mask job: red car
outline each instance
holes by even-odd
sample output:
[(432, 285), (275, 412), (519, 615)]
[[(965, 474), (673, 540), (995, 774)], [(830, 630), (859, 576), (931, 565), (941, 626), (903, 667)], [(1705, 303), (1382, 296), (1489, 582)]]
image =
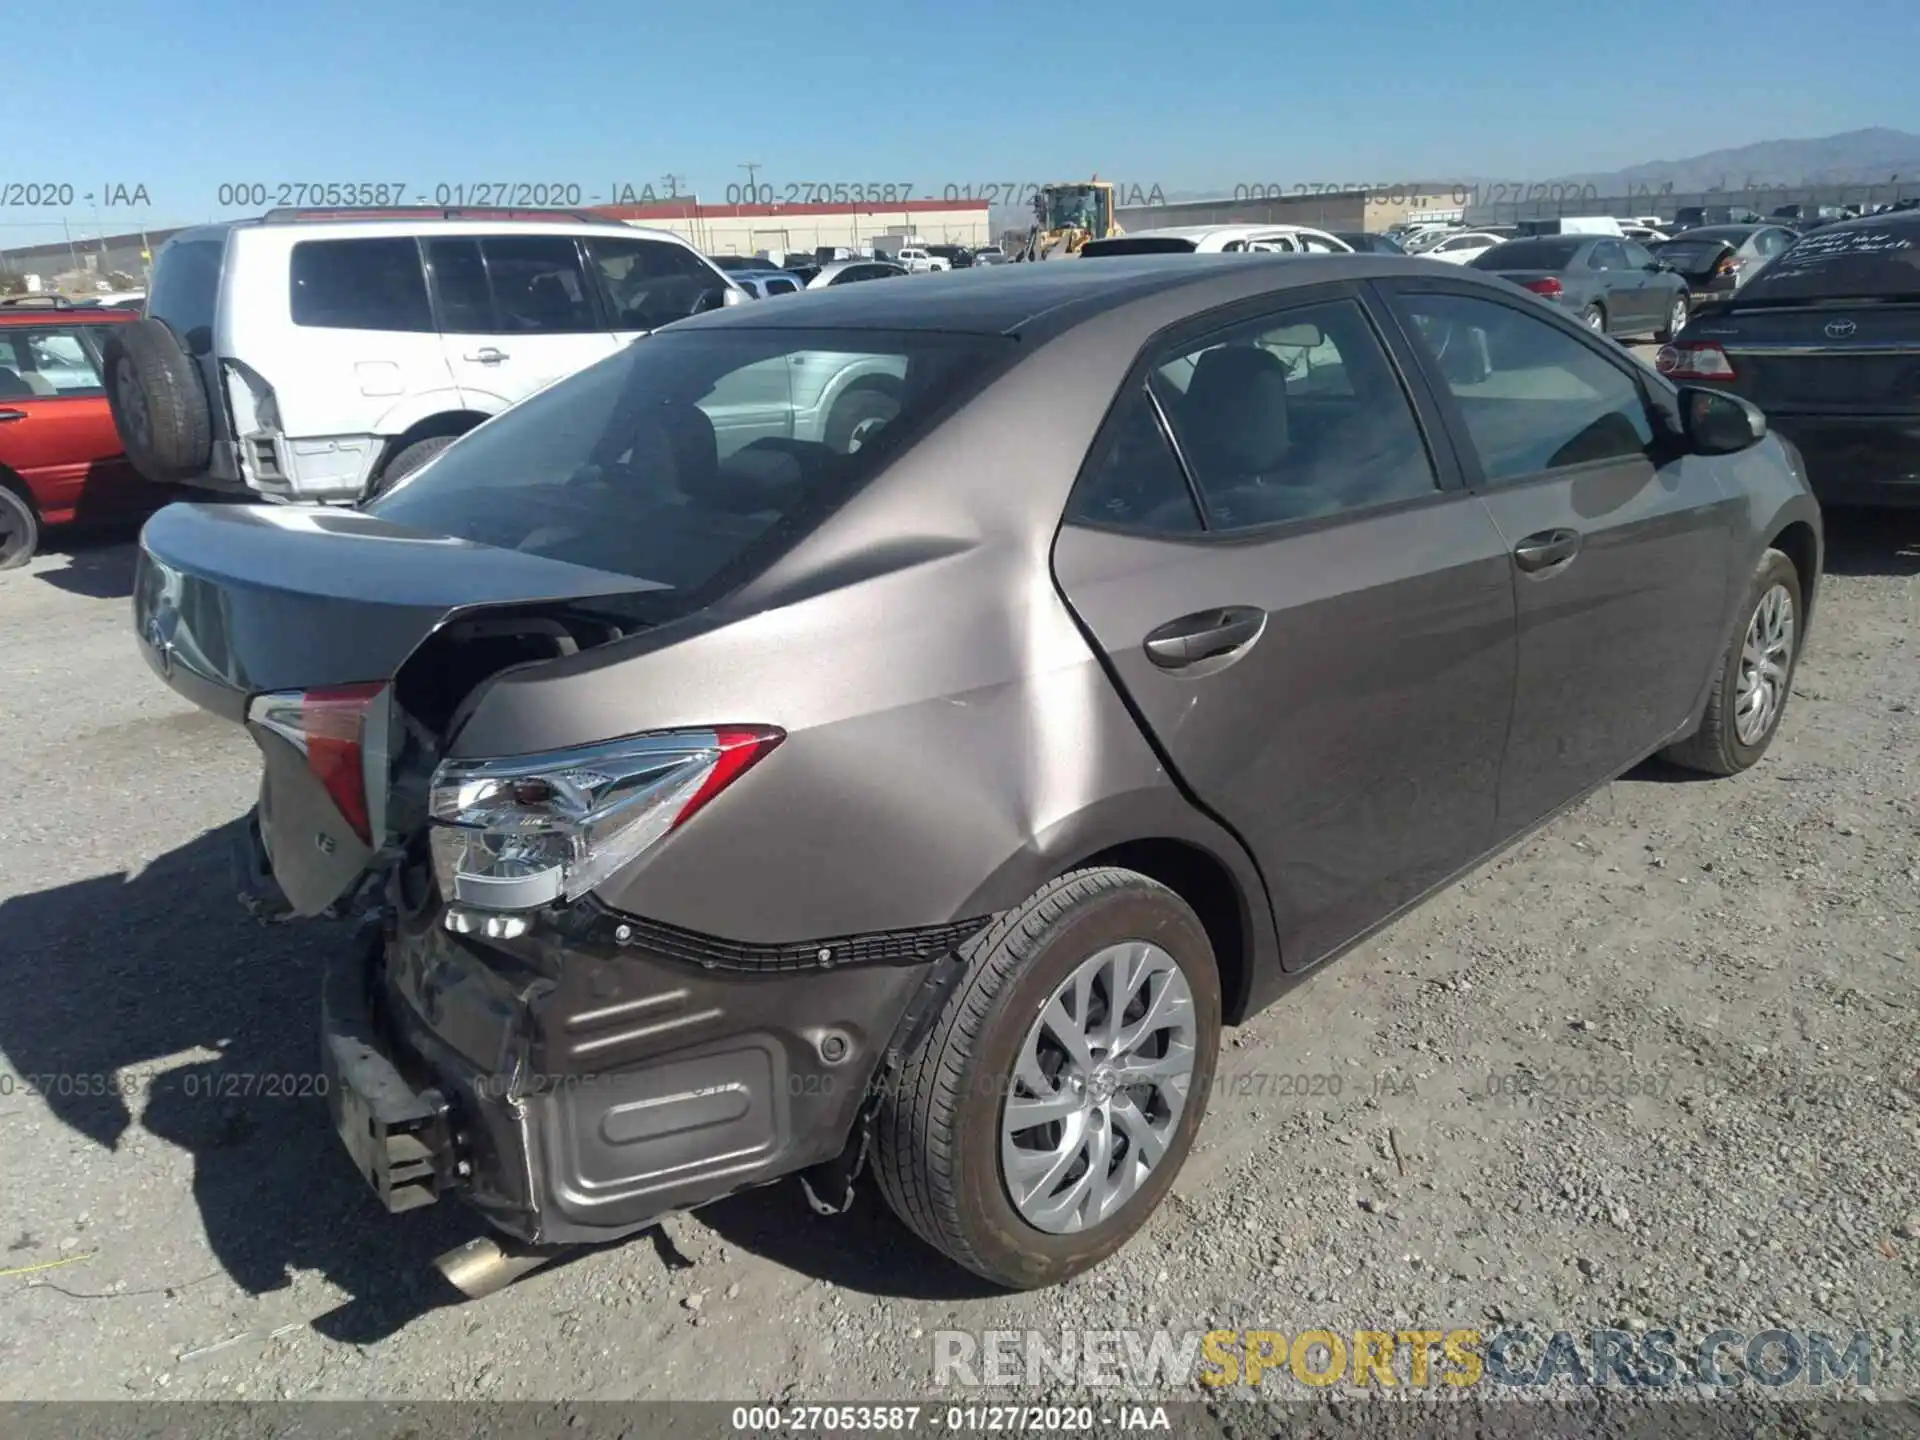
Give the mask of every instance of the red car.
[(101, 345), (106, 328), (138, 320), (138, 311), (77, 306), (56, 297), (26, 296), (0, 301), (0, 571), (24, 564), (37, 548), (42, 530), (52, 526), (136, 517), (170, 497), (136, 471), (126, 457), (101, 382)]

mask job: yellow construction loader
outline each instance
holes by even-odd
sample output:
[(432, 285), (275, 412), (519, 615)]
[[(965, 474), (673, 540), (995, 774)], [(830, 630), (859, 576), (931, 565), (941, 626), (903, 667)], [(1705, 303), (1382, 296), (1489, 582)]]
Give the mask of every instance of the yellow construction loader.
[(1012, 257), (1017, 261), (1032, 261), (1077, 256), (1087, 241), (1114, 237), (1123, 233), (1115, 221), (1114, 184), (1096, 179), (1084, 182), (1067, 182), (1044, 185), (1036, 191), (1033, 202), (1035, 220), (1025, 246)]

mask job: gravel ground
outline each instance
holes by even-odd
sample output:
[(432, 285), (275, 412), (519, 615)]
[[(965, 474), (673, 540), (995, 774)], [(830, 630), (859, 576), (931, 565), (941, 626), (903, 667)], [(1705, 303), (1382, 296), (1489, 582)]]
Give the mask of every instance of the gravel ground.
[[(737, 1198), (532, 1277), (480, 1305), (447, 1305), (428, 1261), (475, 1229), (450, 1206), (391, 1220), (362, 1191), (312, 1097), (238, 1093), (244, 1076), (311, 1072), (316, 961), (338, 935), (323, 926), (253, 927), (229, 901), (223, 848), (256, 783), (250, 742), (173, 697), (134, 658), (127, 623), (128, 546), (85, 543), (0, 578), (0, 632), (6, 635), (0, 797), (0, 1399), (161, 1397), (688, 1398), (915, 1396), (931, 1388), (934, 1331), (1000, 1329), (1471, 1326), (1898, 1327), (1920, 1306), (1920, 1055), (1913, 1002), (1920, 973), (1920, 513), (1833, 519), (1831, 571), (1782, 735), (1760, 768), (1726, 782), (1643, 766), (1231, 1034), (1202, 1138), (1171, 1200), (1130, 1248), (1096, 1273), (1047, 1294), (991, 1295), (920, 1248), (867, 1189), (849, 1217), (817, 1221), (790, 1183)], [(31, 1076), (67, 1075), (67, 1093), (29, 1093)]]

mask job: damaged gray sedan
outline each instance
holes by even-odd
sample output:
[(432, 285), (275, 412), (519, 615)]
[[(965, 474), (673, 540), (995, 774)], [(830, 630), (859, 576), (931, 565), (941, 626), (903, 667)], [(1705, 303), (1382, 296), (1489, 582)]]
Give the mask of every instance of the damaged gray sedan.
[(865, 1168), (909, 1227), (962, 1265), (1009, 1287), (1057, 1283), (1114, 1253), (1166, 1197), (1209, 1106), (1222, 1024), (1245, 1020), (1299, 977), (1623, 770), (1657, 751), (1716, 775), (1755, 764), (1779, 727), (1821, 573), (1821, 523), (1796, 455), (1737, 397), (1678, 388), (1510, 287), (1451, 266), (1358, 255), (1035, 266), (814, 294), (698, 317), (645, 340), (491, 420), (358, 511), (175, 505), (144, 530), (134, 609), (145, 658), (179, 692), (249, 729), (265, 770), (244, 870), (247, 900), (263, 914), (360, 917), (324, 984), (323, 1051), (334, 1122), (349, 1155), (392, 1211), (460, 1196), (498, 1232), (449, 1268), (476, 1293), (572, 1244), (609, 1240), (745, 1187), (799, 1174), (817, 1210), (843, 1210)]

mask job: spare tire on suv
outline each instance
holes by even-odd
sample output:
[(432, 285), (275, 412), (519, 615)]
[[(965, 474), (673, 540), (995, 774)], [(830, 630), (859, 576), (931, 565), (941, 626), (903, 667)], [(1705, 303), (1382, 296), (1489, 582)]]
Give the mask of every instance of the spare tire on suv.
[(211, 456), (211, 409), (199, 365), (182, 347), (174, 333), (163, 322), (150, 318), (112, 328), (103, 347), (105, 385), (110, 409), (128, 457), (141, 473), (155, 482), (170, 483), (192, 479), (206, 473)]

